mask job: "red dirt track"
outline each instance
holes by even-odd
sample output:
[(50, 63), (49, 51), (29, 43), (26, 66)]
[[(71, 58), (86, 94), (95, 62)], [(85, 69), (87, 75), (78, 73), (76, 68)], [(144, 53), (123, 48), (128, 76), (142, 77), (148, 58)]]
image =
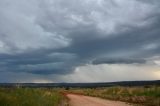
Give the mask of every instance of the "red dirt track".
[(69, 100), (69, 104), (72, 106), (132, 106), (124, 102), (117, 101), (105, 100), (100, 98), (94, 97), (85, 96), (81, 95), (73, 94), (66, 94), (66, 96), (67, 96)]

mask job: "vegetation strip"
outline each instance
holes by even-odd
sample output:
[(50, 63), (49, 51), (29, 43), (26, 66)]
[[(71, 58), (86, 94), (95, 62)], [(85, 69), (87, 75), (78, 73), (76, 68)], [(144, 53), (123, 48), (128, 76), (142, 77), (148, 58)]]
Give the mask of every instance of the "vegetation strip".
[(63, 104), (65, 106), (65, 97), (59, 93), (59, 89), (53, 89), (37, 88), (0, 88), (0, 106), (59, 106), (59, 104)]

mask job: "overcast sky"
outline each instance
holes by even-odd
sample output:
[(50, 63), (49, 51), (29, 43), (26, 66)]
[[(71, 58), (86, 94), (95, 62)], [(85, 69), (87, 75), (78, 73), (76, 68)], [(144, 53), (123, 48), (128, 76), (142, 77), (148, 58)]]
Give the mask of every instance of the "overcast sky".
[(139, 80), (160, 80), (160, 0), (0, 0), (0, 82), (105, 82), (116, 81)]

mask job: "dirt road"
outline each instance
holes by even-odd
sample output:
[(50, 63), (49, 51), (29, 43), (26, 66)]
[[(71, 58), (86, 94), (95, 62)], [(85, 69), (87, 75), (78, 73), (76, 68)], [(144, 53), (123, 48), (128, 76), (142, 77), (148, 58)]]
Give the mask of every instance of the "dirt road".
[(67, 94), (67, 96), (70, 100), (69, 104), (72, 106), (132, 106), (128, 104), (127, 104), (123, 102), (115, 101), (106, 100), (94, 97), (85, 96), (81, 95), (71, 94)]

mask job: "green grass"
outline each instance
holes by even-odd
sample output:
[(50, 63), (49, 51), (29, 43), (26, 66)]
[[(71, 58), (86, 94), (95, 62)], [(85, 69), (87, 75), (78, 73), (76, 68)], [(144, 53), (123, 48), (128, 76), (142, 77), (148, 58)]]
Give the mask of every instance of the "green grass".
[[(63, 104), (63, 106), (67, 106), (68, 105), (66, 101), (67, 101), (66, 98), (59, 92), (64, 92), (64, 89), (54, 89), (36, 88), (0, 88), (0, 106), (59, 106)], [(136, 104), (138, 104), (146, 106), (160, 106), (160, 87), (158, 86), (137, 87), (118, 87), (97, 88), (93, 89), (89, 88), (85, 89), (79, 88), (70, 88), (72, 89), (65, 91), (68, 92), (77, 93), (90, 96), (100, 97), (106, 99), (115, 100), (133, 103)]]
[(59, 92), (59, 90), (55, 89), (49, 89), (33, 88), (0, 88), (0, 106), (57, 106), (63, 102), (64, 98)]
[(104, 88), (88, 89), (70, 89), (70, 91), (69, 92), (82, 94), (85, 95), (99, 97), (106, 99), (114, 100), (118, 100), (126, 102), (148, 106), (160, 106), (160, 87), (156, 86), (151, 86), (147, 87), (112, 87)]

